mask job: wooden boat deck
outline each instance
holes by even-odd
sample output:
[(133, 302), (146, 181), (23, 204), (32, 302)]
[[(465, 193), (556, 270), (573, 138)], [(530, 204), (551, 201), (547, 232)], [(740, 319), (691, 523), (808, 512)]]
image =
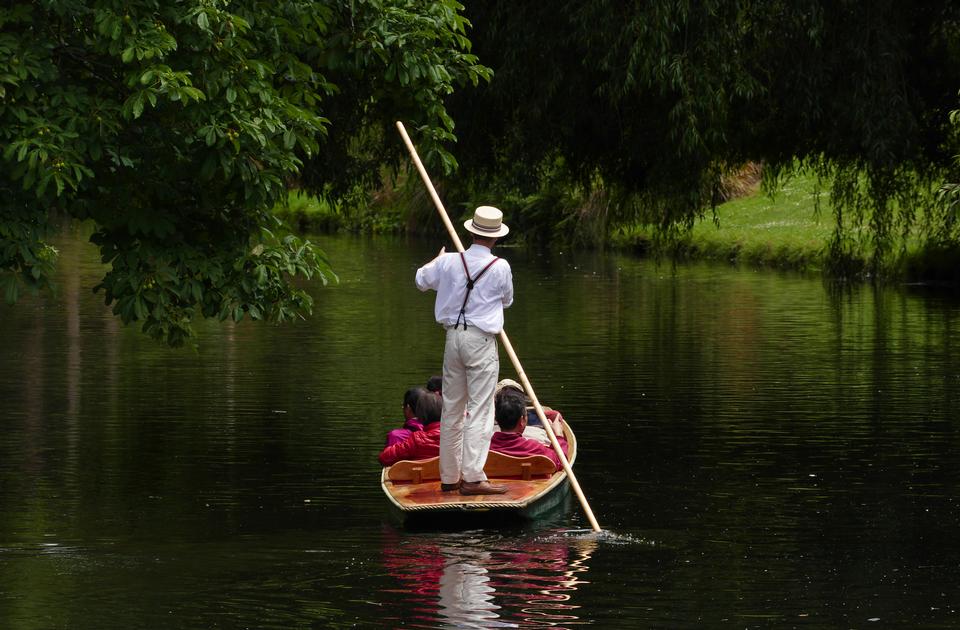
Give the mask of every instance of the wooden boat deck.
[[(431, 512), (440, 513), (453, 513), (483, 511), (515, 512), (525, 516), (533, 516), (557, 503), (554, 497), (567, 487), (567, 475), (563, 470), (555, 471), (551, 459), (541, 456), (518, 458), (491, 452), (484, 469), (488, 477), (497, 484), (507, 486), (507, 493), (498, 495), (465, 496), (456, 491), (444, 492), (440, 490), (438, 458), (413, 462), (398, 462), (382, 471), (381, 486), (392, 504), (403, 513)], [(568, 459), (572, 467), (576, 457), (577, 447), (575, 438), (569, 426), (564, 421), (564, 434), (568, 443)]]

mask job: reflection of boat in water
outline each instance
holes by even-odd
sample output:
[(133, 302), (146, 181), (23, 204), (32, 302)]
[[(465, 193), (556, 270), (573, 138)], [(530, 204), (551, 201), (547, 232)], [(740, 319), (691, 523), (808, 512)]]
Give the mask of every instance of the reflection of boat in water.
[[(569, 492), (568, 478), (565, 470), (556, 471), (552, 460), (540, 455), (521, 458), (513, 457), (491, 451), (484, 468), (486, 475), (496, 483), (507, 486), (507, 493), (498, 495), (463, 496), (457, 492), (441, 492), (439, 480), (439, 458), (414, 461), (400, 461), (382, 470), (381, 486), (396, 511), (405, 519), (418, 515), (432, 519), (439, 516), (472, 515), (516, 516), (524, 518), (538, 518), (563, 503)], [(564, 420), (563, 427), (568, 446), (567, 458), (572, 467), (575, 461), (577, 452), (576, 439), (568, 424)]]
[(507, 627), (548, 627), (567, 628), (583, 624), (575, 598), (576, 591), (581, 587), (597, 542), (592, 536), (572, 536), (560, 530), (539, 530), (537, 536), (489, 534), (474, 531), (467, 533), (434, 533), (409, 536), (387, 527), (384, 534), (382, 563), (389, 575), (397, 580), (385, 590), (399, 603), (391, 608), (382, 621), (391, 626), (482, 628)]

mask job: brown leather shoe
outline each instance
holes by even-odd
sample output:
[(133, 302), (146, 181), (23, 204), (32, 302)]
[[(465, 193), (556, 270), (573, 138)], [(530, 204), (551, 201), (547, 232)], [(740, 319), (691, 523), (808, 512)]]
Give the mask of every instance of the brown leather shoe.
[(507, 487), (502, 485), (495, 485), (488, 482), (490, 481), (482, 481), (478, 482), (463, 482), (460, 488), (460, 495), (486, 495), (503, 494), (507, 492)]
[(452, 484), (441, 483), (440, 488), (442, 492), (448, 492), (457, 490), (461, 488), (462, 480)]

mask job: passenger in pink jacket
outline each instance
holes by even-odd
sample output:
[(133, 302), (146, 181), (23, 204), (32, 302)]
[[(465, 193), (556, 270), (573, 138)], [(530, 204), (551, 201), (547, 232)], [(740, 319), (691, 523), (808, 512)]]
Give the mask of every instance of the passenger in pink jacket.
[[(551, 459), (559, 471), (562, 467), (559, 457), (552, 447), (546, 446), (535, 440), (523, 437), (522, 433), (526, 427), (527, 417), (524, 396), (520, 393), (514, 393), (513, 390), (505, 389), (497, 396), (495, 403), (495, 419), (501, 429), (493, 434), (490, 450), (520, 458), (532, 455), (542, 455)], [(559, 419), (554, 419), (552, 425), (558, 442), (566, 455), (568, 447)]]
[(408, 389), (404, 394), (403, 405), (403, 411), (405, 419), (403, 427), (389, 431), (387, 437), (386, 446), (391, 446), (403, 442), (415, 432), (424, 430), (424, 422), (416, 415), (416, 409), (419, 398), (430, 394), (436, 395), (439, 399), (442, 395), (442, 376), (431, 376), (426, 383), (426, 388), (416, 387)]
[(388, 432), (386, 443), (388, 447), (406, 440), (415, 432), (424, 430), (423, 422), (416, 416), (416, 408), (418, 400), (422, 396), (431, 395), (425, 388), (415, 387), (407, 390), (404, 395), (403, 404), (403, 411), (405, 420), (402, 428), (394, 429)]
[(439, 455), (440, 423), (442, 404), (440, 397), (426, 392), (417, 399), (415, 416), (423, 423), (423, 429), (412, 433), (403, 441), (389, 445), (382, 451), (378, 458), (382, 466), (389, 466), (401, 460), (415, 460), (428, 459)]

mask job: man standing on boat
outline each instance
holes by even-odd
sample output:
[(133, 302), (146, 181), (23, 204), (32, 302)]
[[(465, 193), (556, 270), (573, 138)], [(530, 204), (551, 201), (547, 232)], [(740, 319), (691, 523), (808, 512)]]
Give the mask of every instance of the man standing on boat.
[(441, 248), (440, 255), (416, 271), (416, 285), (421, 291), (436, 290), (435, 318), (446, 330), (442, 383), (443, 405), (440, 436), (440, 461), (441, 489), (445, 491), (459, 490), (462, 495), (503, 494), (507, 487), (489, 484), (483, 470), (494, 429), (494, 392), (499, 372), (499, 361), (496, 337), (504, 326), (503, 310), (513, 303), (512, 272), (507, 261), (493, 256), (491, 252), (497, 240), (508, 233), (509, 229), (502, 221), (502, 211), (490, 206), (479, 206), (472, 218), (464, 223), (465, 229), (473, 235), (473, 245), (463, 253), (447, 253)]

